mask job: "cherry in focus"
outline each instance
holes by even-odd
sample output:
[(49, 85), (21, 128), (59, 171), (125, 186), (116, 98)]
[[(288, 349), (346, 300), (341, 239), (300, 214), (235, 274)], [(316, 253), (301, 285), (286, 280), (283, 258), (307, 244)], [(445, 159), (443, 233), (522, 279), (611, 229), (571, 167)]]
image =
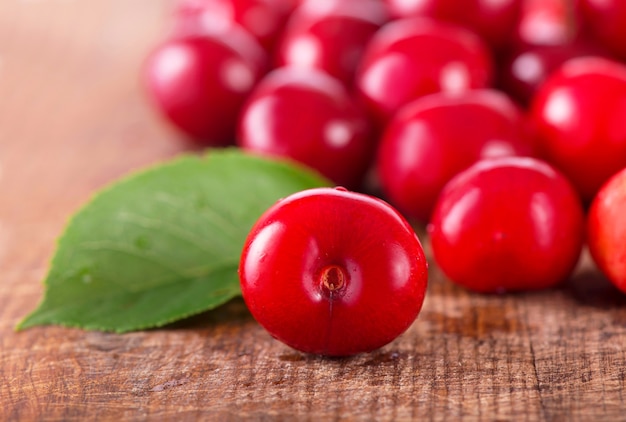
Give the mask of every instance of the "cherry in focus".
[(532, 158), (507, 157), (481, 161), (459, 174), (447, 184), (438, 200), (429, 229), (434, 257), (440, 268), (453, 282), (477, 292), (492, 293), (541, 289), (554, 286), (563, 281), (571, 274), (579, 258), (583, 243), (584, 225), (584, 212), (576, 192), (566, 178), (546, 163)]
[(427, 262), (421, 245), (412, 228), (399, 213), (386, 203), (376, 198), (339, 189), (321, 188), (297, 193), (278, 202), (261, 216), (246, 239), (239, 270), (243, 297), (252, 315), (273, 337), (300, 351), (333, 356), (345, 356), (374, 350), (392, 341), (409, 327), (420, 312), (427, 284)]
[(359, 186), (373, 158), (375, 151), (375, 140), (372, 135), (371, 126), (363, 111), (349, 95), (346, 89), (340, 81), (319, 70), (295, 67), (287, 67), (273, 70), (260, 82), (251, 95), (242, 113), (239, 128), (238, 145), (247, 150), (270, 155), (288, 157), (301, 162), (315, 169), (339, 185), (355, 188)]
[(433, 207), (442, 188), (455, 175), (480, 159), (504, 156), (533, 154), (533, 141), (527, 129), (525, 117), (519, 108), (505, 95), (494, 90), (476, 90), (458, 95), (439, 93), (423, 97), (403, 107), (391, 121), (383, 136), (377, 158), (377, 168), (383, 190), (390, 201), (407, 215), (425, 222), (429, 220)]

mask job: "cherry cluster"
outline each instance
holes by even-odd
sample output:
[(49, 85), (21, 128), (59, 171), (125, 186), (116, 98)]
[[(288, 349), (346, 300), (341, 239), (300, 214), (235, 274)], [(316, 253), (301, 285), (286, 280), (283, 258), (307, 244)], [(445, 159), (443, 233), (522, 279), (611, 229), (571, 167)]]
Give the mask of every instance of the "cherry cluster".
[[(407, 235), (405, 218), (427, 223), (435, 260), (449, 279), (470, 289), (486, 293), (546, 288), (565, 280), (575, 268), (585, 241), (601, 271), (626, 293), (626, 64), (626, 0), (177, 0), (171, 35), (149, 55), (144, 78), (155, 102), (164, 115), (196, 144), (211, 147), (235, 144), (251, 152), (295, 159), (319, 171), (338, 185), (357, 191), (375, 192), (399, 210), (380, 211), (381, 204), (356, 193), (323, 189), (278, 203), (253, 229), (242, 258), (242, 290), (253, 313), (275, 336), (300, 349), (330, 354), (349, 354), (378, 347), (404, 331), (420, 310), (426, 284), (423, 252), (416, 236)], [(259, 316), (271, 301), (289, 294), (294, 305), (284, 309), (283, 320), (300, 309), (296, 292), (284, 288), (284, 279), (308, 271), (320, 288), (306, 293), (309, 302), (332, 304), (337, 315), (357, 302), (371, 310), (376, 303), (356, 298), (362, 290), (346, 290), (350, 279), (362, 279), (361, 266), (373, 275), (390, 280), (368, 295), (400, 308), (399, 290), (409, 290), (413, 305), (391, 332), (380, 333), (377, 341), (345, 347), (347, 328), (329, 327), (322, 343), (313, 348), (300, 319), (283, 337), (284, 321), (271, 329), (278, 316)], [(301, 227), (334, 240), (325, 252)], [(267, 253), (289, 238), (285, 259), (272, 260)], [(288, 236), (280, 230), (295, 223), (294, 213), (308, 222)], [(378, 256), (400, 259), (401, 263), (368, 267)], [(275, 283), (273, 294), (249, 293), (263, 283)], [(286, 270), (268, 271), (257, 264), (267, 259)], [(367, 231), (362, 242), (353, 241), (351, 235)], [(414, 262), (404, 261), (407, 251), (419, 258)], [(394, 326), (383, 311), (373, 314)]]

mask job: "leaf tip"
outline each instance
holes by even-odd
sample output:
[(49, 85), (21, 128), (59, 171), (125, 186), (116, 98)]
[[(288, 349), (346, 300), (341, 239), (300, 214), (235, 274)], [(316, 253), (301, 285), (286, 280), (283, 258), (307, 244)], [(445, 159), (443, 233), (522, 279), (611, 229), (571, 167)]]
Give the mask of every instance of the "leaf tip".
[(36, 311), (28, 315), (18, 322), (14, 327), (14, 331), (17, 332), (23, 331), (26, 329), (31, 328), (39, 324), (37, 322), (33, 322), (32, 320), (33, 315), (35, 315)]

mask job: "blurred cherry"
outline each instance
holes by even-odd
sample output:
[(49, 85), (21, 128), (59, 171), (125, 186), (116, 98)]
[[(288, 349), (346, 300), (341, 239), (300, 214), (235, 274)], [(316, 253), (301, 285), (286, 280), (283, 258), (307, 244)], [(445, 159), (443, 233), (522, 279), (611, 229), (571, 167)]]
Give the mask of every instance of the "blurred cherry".
[(220, 30), (233, 25), (239, 25), (256, 38), (267, 51), (272, 51), (275, 44), (282, 31), (285, 21), (292, 6), (284, 0), (179, 0), (176, 12), (178, 29), (184, 30), (188, 27), (200, 26), (212, 30)]
[(389, 200), (408, 216), (427, 222), (441, 189), (454, 176), (480, 159), (520, 155), (533, 155), (533, 142), (527, 129), (525, 117), (519, 108), (504, 94), (494, 90), (475, 90), (455, 95), (443, 93), (432, 94), (418, 99), (399, 110), (386, 129), (378, 152), (377, 168), (383, 190)]
[(409, 18), (390, 22), (381, 28), (371, 40), (365, 52), (357, 74), (356, 85), (358, 92), (374, 116), (383, 124), (402, 106), (421, 96), (437, 92), (460, 92), (488, 86), (492, 76), (492, 63), (489, 50), (481, 39), (470, 31), (458, 26), (425, 18)]
[(386, 10), (380, 0), (320, 0), (306, 2), (294, 12), (286, 29), (278, 49), (276, 62), (278, 66), (291, 65), (318, 68), (342, 80), (347, 87), (352, 85), (355, 71), (365, 48), (371, 37), (387, 19)]
[(488, 0), (466, 0), (462, 2), (458, 0), (386, 0), (391, 14), (397, 18), (424, 16), (458, 24), (474, 31), (493, 47), (501, 47), (510, 41), (514, 32), (516, 23), (519, 18), (522, 0), (502, 0), (498, 1)]
[(517, 36), (521, 44), (532, 45), (561, 45), (570, 43), (578, 37), (578, 25), (576, 9), (572, 0), (524, 0), (521, 14), (517, 29)]
[(518, 49), (503, 60), (502, 64), (498, 67), (500, 87), (506, 92), (523, 105), (528, 105), (538, 89), (548, 77), (566, 61), (574, 58), (587, 56), (604, 55), (603, 51), (590, 43), (575, 41), (570, 43), (559, 45), (524, 46)]
[[(196, 143), (203, 146), (219, 146), (233, 143), (238, 113), (249, 93), (262, 73), (263, 54), (260, 46), (249, 50), (242, 47), (250, 47), (255, 44), (248, 45), (230, 44), (234, 38), (195, 34), (173, 38), (162, 43), (148, 57), (144, 67), (144, 77), (147, 88), (157, 107), (170, 122), (184, 132)], [(228, 31), (222, 34), (227, 35), (232, 32)]]
[(626, 166), (626, 65), (609, 60), (591, 57), (570, 60), (553, 73), (537, 92), (531, 107), (531, 115), (539, 142), (540, 151), (545, 158), (559, 169), (570, 179), (585, 201), (591, 201), (598, 190), (612, 175)]
[(626, 1), (622, 0), (579, 0), (582, 17), (586, 27), (599, 42), (613, 53), (619, 56), (623, 59), (626, 59)]
[(340, 185), (350, 188), (359, 187), (366, 171), (369, 167), (375, 151), (375, 143), (365, 113), (357, 105), (341, 82), (320, 70), (295, 67), (286, 67), (273, 70), (260, 82), (251, 95), (240, 117), (238, 145), (247, 150), (274, 156), (288, 157), (310, 166)]

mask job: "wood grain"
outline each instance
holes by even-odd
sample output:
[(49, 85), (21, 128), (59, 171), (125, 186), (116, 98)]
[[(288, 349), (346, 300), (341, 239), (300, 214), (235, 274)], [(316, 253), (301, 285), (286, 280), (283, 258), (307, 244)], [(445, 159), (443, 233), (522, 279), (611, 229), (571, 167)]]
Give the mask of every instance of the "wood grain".
[(162, 329), (119, 335), (51, 327), (12, 332), (15, 323), (38, 304), (43, 292), (40, 282), (67, 217), (97, 189), (133, 169), (171, 157), (185, 149), (175, 133), (163, 124), (146, 103), (137, 75), (146, 52), (165, 34), (170, 3), (164, 0), (32, 0), (0, 2), (0, 404), (0, 420), (142, 420), (146, 419), (289, 420), (455, 420), (576, 421), (621, 420), (625, 415), (626, 339), (626, 300), (587, 264), (562, 288), (538, 293), (502, 296), (473, 295), (448, 283), (436, 268), (432, 268), (428, 297), (419, 319), (401, 338), (378, 351), (348, 359), (326, 359), (300, 354), (273, 340), (255, 323), (239, 299), (223, 308)]

